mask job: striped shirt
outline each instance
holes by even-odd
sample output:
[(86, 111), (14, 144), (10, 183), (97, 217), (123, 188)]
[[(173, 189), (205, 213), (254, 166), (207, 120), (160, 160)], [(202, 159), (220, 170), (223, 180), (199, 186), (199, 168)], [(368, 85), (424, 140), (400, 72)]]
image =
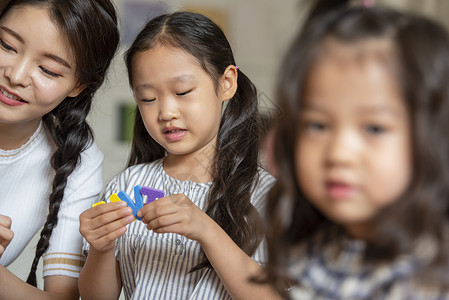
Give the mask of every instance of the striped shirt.
[(290, 290), (290, 298), (301, 300), (353, 300), (357, 299), (376, 300), (449, 300), (449, 290), (443, 286), (442, 278), (432, 280), (431, 284), (423, 283), (417, 277), (421, 265), (428, 260), (429, 253), (433, 253), (431, 249), (432, 242), (428, 240), (418, 240), (414, 253), (400, 255), (395, 260), (369, 264), (365, 261), (364, 256), (366, 244), (363, 240), (353, 240), (343, 237), (339, 240), (328, 241), (316, 239), (306, 244), (298, 245), (292, 253), (289, 265), (289, 274), (300, 284)]
[[(188, 273), (192, 268), (202, 261), (203, 255), (199, 243), (174, 233), (158, 234), (146, 229), (145, 225), (138, 220), (128, 225), (127, 232), (116, 241), (116, 258), (119, 262), (122, 282), (126, 299), (211, 299), (231, 299), (216, 273), (212, 269), (204, 268), (196, 272)], [(204, 210), (206, 204), (207, 196), (211, 183), (199, 183), (191, 181), (181, 181), (171, 177), (163, 170), (162, 159), (149, 164), (143, 164), (131, 167), (127, 169), (115, 178), (107, 185), (103, 198), (108, 201), (111, 194), (124, 191), (134, 200), (134, 186), (139, 185), (163, 190), (166, 196), (183, 192), (195, 205)], [(274, 182), (274, 178), (268, 173), (260, 169), (259, 174), (259, 179), (252, 195), (252, 203), (261, 214), (265, 204), (264, 197)], [(265, 262), (265, 248), (262, 244), (251, 258), (261, 264)]]

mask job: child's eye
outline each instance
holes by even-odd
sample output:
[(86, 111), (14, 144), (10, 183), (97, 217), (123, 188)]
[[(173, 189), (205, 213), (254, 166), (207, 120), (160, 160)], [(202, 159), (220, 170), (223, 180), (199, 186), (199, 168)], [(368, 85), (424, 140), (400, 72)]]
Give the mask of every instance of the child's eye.
[(2, 40), (0, 38), (0, 43), (1, 47), (5, 49), (7, 51), (12, 51), (16, 52), (14, 48), (10, 46)]
[(385, 132), (386, 132), (386, 128), (382, 126), (376, 125), (369, 125), (365, 126), (365, 131), (368, 133), (372, 135), (376, 135), (381, 134)]
[(313, 132), (318, 132), (323, 131), (327, 129), (327, 125), (325, 123), (319, 122), (315, 122), (311, 121), (313, 122), (307, 122), (304, 127), (306, 131)]
[(193, 90), (189, 90), (184, 92), (178, 93), (175, 94), (178, 96), (182, 96), (186, 95), (192, 91)]
[(152, 98), (154, 99), (141, 99), (141, 102), (148, 103), (150, 103), (156, 100), (156, 98)]
[(60, 75), (55, 73), (41, 66), (42, 67), (40, 67), (43, 72), (51, 76), (57, 78), (62, 76)]

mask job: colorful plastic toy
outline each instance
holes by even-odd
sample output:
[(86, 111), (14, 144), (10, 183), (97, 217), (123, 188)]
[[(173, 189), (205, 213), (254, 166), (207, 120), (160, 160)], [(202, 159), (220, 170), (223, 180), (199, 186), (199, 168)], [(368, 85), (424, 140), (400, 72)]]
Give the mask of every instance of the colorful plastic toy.
[[(137, 217), (137, 212), (144, 206), (142, 194), (147, 196), (147, 200), (145, 204), (147, 204), (165, 196), (164, 191), (147, 187), (142, 187), (139, 185), (135, 185), (134, 190), (135, 200), (133, 201), (126, 192), (122, 191), (115, 193), (110, 196), (110, 201), (112, 202), (125, 201), (132, 210), (133, 215), (136, 219), (140, 220), (143, 218)], [(94, 207), (101, 204), (105, 204), (104, 200), (91, 205)]]

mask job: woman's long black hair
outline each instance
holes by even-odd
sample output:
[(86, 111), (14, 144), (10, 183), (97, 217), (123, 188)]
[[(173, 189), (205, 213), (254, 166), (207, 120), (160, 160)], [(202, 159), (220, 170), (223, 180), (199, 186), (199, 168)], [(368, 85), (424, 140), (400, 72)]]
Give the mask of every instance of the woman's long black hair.
[(119, 41), (116, 12), (113, 3), (108, 0), (2, 0), (0, 7), (1, 17), (17, 6), (29, 6), (42, 7), (48, 9), (50, 17), (70, 45), (76, 64), (76, 72), (79, 83), (87, 87), (76, 97), (68, 97), (53, 110), (49, 113), (43, 116), (43, 123), (50, 134), (57, 148), (51, 159), (51, 165), (55, 172), (52, 187), (52, 191), (49, 197), (49, 211), (46, 222), (40, 235), (30, 273), (26, 282), (36, 286), (36, 271), (40, 258), (48, 248), (51, 235), (58, 222), (58, 213), (63, 198), (67, 180), (79, 163), (81, 154), (93, 141), (92, 130), (85, 120), (90, 110), (93, 96), (103, 82), (108, 68), (117, 48)]
[[(435, 273), (448, 268), (449, 255), (447, 229), (449, 218), (449, 139), (446, 132), (449, 127), (449, 47), (448, 32), (438, 24), (425, 18), (382, 7), (364, 7), (348, 0), (319, 0), (312, 9), (309, 16), (284, 59), (277, 85), (277, 101), (283, 115), (276, 121), (275, 146), (275, 159), (279, 174), (278, 181), (270, 192), (267, 208), (267, 235), (269, 258), (267, 266), (268, 280), (282, 293), (288, 279), (289, 253), (295, 246), (310, 240), (317, 232), (340, 229), (307, 200), (300, 189), (295, 172), (295, 148), (299, 127), (301, 107), (305, 92), (308, 75), (315, 61), (320, 58), (318, 53), (323, 41), (329, 37), (344, 44), (358, 43), (368, 39), (385, 39), (392, 42), (394, 59), (397, 63), (399, 76), (397, 81), (409, 113), (412, 131), (413, 174), (410, 186), (398, 201), (383, 210), (374, 221), (376, 225), (367, 241), (366, 259), (371, 261), (392, 259), (403, 253), (411, 253), (416, 241), (425, 237), (436, 246), (436, 252), (426, 268)], [(448, 276), (440, 273), (438, 283)]]
[[(209, 192), (206, 207), (206, 213), (225, 230), (235, 243), (249, 255), (253, 254), (261, 241), (260, 224), (260, 218), (254, 207), (250, 202), (252, 189), (258, 177), (258, 151), (260, 135), (260, 118), (259, 114), (256, 88), (246, 75), (238, 68), (238, 86), (235, 96), (229, 100), (222, 116), (218, 136), (216, 152), (213, 162), (213, 182)], [(132, 61), (135, 54), (151, 49), (157, 45), (167, 45), (177, 47), (190, 54), (198, 60), (202, 67), (212, 77), (218, 89), (218, 79), (222, 76), (229, 65), (236, 65), (230, 45), (221, 29), (210, 19), (200, 14), (188, 12), (176, 12), (171, 14), (165, 14), (154, 19), (147, 23), (125, 55), (130, 84), (132, 87)], [(165, 149), (161, 146), (148, 134), (139, 113), (136, 113), (132, 148), (128, 166), (150, 162), (165, 156)], [(197, 270), (206, 266), (210, 267), (210, 262), (206, 259), (193, 269)]]

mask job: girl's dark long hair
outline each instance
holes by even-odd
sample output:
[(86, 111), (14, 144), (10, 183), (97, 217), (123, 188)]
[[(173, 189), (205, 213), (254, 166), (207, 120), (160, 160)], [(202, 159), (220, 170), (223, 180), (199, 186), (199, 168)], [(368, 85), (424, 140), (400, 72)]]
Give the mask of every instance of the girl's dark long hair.
[(46, 222), (41, 232), (31, 269), (27, 282), (36, 286), (36, 270), (41, 257), (49, 247), (49, 243), (53, 230), (58, 225), (58, 213), (63, 198), (67, 180), (79, 163), (81, 154), (93, 141), (92, 130), (85, 120), (90, 110), (93, 96), (103, 82), (108, 68), (117, 48), (119, 41), (119, 37), (115, 7), (109, 0), (13, 0), (7, 1), (3, 0), (0, 7), (1, 17), (17, 6), (29, 6), (42, 7), (48, 9), (51, 19), (70, 44), (75, 59), (78, 82), (86, 86), (84, 90), (76, 97), (69, 97), (49, 113), (43, 116), (43, 122), (57, 147), (51, 159), (51, 165), (55, 172), (52, 187), (52, 191), (49, 197), (49, 211)]
[[(218, 136), (216, 153), (213, 159), (213, 182), (209, 192), (206, 208), (206, 213), (225, 230), (235, 243), (249, 255), (253, 254), (261, 241), (260, 222), (260, 217), (250, 201), (252, 189), (258, 177), (258, 151), (260, 135), (260, 118), (258, 110), (257, 92), (255, 87), (246, 75), (239, 69), (238, 74), (238, 86), (235, 96), (229, 100), (222, 116)], [(172, 46), (182, 49), (197, 59), (205, 71), (209, 74), (216, 84), (216, 90), (218, 90), (218, 81), (229, 65), (236, 65), (231, 48), (222, 30), (213, 22), (203, 15), (189, 12), (177, 12), (160, 16), (147, 23), (125, 55), (130, 84), (132, 87), (132, 61), (135, 54), (151, 49), (159, 44)], [(165, 150), (147, 133), (140, 114), (136, 113), (133, 141), (129, 162), (129, 166), (141, 163), (151, 162), (165, 156)], [(194, 270), (210, 266), (210, 262), (205, 258)]]
[[(290, 280), (288, 271), (290, 252), (296, 246), (310, 240), (316, 233), (340, 228), (307, 201), (299, 187), (295, 172), (295, 148), (298, 132), (302, 103), (306, 89), (307, 77), (316, 60), (320, 58), (319, 49), (325, 39), (330, 37), (344, 44), (362, 42), (367, 39), (386, 39), (392, 42), (394, 60), (398, 67), (398, 83), (408, 110), (412, 129), (413, 176), (410, 185), (401, 198), (378, 214), (374, 221), (376, 225), (367, 241), (366, 259), (372, 261), (393, 259), (402, 253), (411, 253), (417, 241), (424, 237), (434, 243), (436, 253), (422, 270), (435, 274), (448, 269), (449, 254), (447, 232), (449, 213), (449, 140), (446, 135), (449, 124), (449, 87), (447, 80), (449, 73), (449, 35), (439, 24), (424, 18), (381, 7), (368, 8), (352, 5), (353, 1), (335, 0), (331, 1), (332, 10), (326, 6), (327, 0), (322, 0), (314, 7), (284, 59), (277, 85), (277, 101), (282, 113), (275, 126), (275, 159), (279, 174), (278, 181), (270, 192), (267, 207), (267, 237), (269, 257), (267, 268), (268, 280), (285, 295), (284, 286)], [(436, 276), (438, 284), (448, 276), (441, 274)]]

